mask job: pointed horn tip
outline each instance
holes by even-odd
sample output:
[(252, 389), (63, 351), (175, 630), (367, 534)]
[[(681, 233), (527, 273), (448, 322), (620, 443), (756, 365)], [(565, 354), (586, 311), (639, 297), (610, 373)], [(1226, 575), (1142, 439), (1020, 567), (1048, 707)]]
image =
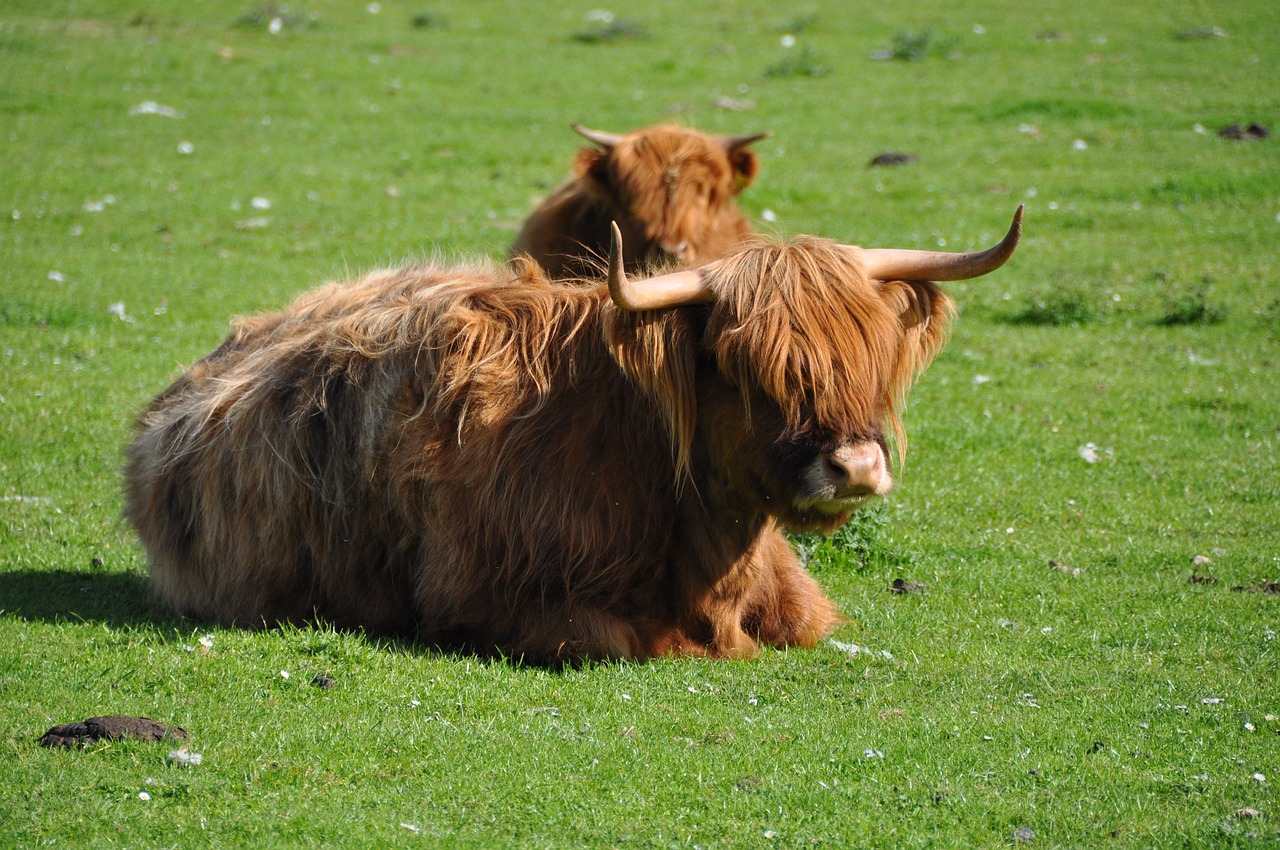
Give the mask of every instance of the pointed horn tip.
[(619, 135), (587, 127), (578, 122), (572, 122), (570, 126), (575, 133), (605, 149), (611, 148), (619, 143), (621, 139)]
[(606, 280), (611, 298), (618, 306), (624, 309), (630, 309), (630, 301), (624, 291), (628, 283), (624, 270), (621, 231), (616, 221), (610, 221), (611, 235)]
[(1010, 254), (1020, 241), (1023, 229), (1023, 222), (1025, 210), (1025, 203), (1020, 203), (1016, 210), (1009, 230), (1005, 238), (1004, 242), (1009, 243), (1009, 248)]
[(722, 137), (722, 144), (727, 148), (731, 150), (747, 146), (757, 141), (769, 138), (773, 135), (771, 131), (765, 131), (763, 132)]
[(610, 222), (611, 237), (609, 255), (609, 265), (612, 277), (612, 271), (616, 265), (620, 266), (622, 251), (622, 238), (619, 226), (614, 220)]

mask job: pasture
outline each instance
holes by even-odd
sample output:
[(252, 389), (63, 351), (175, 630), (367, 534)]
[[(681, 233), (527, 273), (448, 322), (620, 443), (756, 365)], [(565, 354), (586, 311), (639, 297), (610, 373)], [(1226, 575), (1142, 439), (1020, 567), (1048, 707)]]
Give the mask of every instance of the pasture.
[[(1268, 3), (1047, 2), (992, 9), (976, 3), (702, 3), (332, 2), (9, 0), (0, 10), (0, 759), (0, 843), (8, 846), (863, 847), (1251, 847), (1280, 841), (1280, 267), (1280, 18)], [(669, 120), (718, 134), (773, 133), (755, 146), (761, 172), (739, 202), (758, 229), (880, 247), (968, 250), (993, 244), (1019, 202), (1027, 205), (1024, 241), (1010, 264), (990, 277), (949, 286), (961, 310), (951, 341), (914, 390), (905, 419), (911, 447), (894, 492), (830, 539), (797, 538), (812, 571), (848, 619), (828, 644), (736, 662), (665, 660), (552, 672), (317, 627), (238, 631), (170, 617), (148, 601), (144, 555), (120, 517), (122, 450), (136, 414), (185, 366), (219, 345), (231, 317), (277, 308), (317, 283), (424, 256), (502, 258), (526, 213), (569, 172), (576, 122), (615, 132)], [(37, 744), (49, 726), (112, 713), (152, 717), (187, 729), (199, 765), (168, 758), (173, 745), (124, 741), (56, 751)], [(869, 166), (885, 152), (907, 155), (904, 165)]]

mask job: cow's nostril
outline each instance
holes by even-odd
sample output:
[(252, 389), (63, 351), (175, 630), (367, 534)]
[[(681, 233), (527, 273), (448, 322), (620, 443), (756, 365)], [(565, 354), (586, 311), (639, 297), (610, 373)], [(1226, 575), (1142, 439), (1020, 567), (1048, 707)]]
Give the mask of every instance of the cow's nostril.
[(851, 446), (844, 446), (823, 456), (823, 467), (830, 483), (839, 497), (862, 496), (885, 492), (889, 483), (883, 451), (878, 443), (866, 442)]

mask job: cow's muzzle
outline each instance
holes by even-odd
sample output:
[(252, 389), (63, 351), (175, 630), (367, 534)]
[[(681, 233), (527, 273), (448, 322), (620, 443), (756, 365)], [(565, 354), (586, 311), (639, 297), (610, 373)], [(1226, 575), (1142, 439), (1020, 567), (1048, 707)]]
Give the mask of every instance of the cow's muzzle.
[(686, 239), (678, 242), (670, 240), (663, 240), (659, 242), (659, 249), (665, 254), (678, 260), (682, 263), (690, 263), (696, 256), (696, 249)]
[(800, 478), (800, 491), (796, 500), (796, 507), (833, 515), (845, 512), (876, 496), (882, 496), (891, 489), (893, 482), (884, 448), (879, 441), (861, 441), (843, 445), (831, 451), (820, 452), (802, 468)]

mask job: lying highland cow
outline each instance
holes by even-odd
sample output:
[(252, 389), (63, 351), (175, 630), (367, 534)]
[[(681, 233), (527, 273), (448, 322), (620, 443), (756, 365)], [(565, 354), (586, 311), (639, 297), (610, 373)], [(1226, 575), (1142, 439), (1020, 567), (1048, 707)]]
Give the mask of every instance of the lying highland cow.
[(963, 280), (995, 270), (1009, 258), (1019, 238), (1021, 209), (1004, 241), (987, 251), (966, 254), (860, 249), (811, 238), (747, 245), (700, 270), (630, 281), (621, 266), (621, 238), (615, 229), (607, 281), (590, 288), (554, 284), (535, 266), (414, 267), (382, 272), (310, 292), (281, 313), (242, 322), (221, 347), (189, 369), (142, 414), (128, 452), (126, 516), (142, 536), (158, 596), (179, 613), (249, 626), (319, 617), (338, 626), (411, 635), (428, 644), (502, 653), (544, 663), (675, 654), (750, 657), (758, 644), (813, 646), (838, 621), (833, 606), (799, 563), (777, 528), (832, 530), (891, 484), (885, 429), (899, 432), (898, 407), (912, 377), (930, 361), (944, 338), (954, 303), (932, 280)]
[(529, 255), (555, 279), (593, 275), (609, 247), (611, 222), (617, 221), (623, 235), (625, 268), (629, 273), (671, 259), (687, 266), (704, 264), (728, 252), (753, 232), (748, 221), (736, 207), (735, 197), (754, 179), (759, 163), (747, 146), (769, 134), (717, 137), (674, 126), (654, 126), (620, 136), (574, 125), (574, 130), (598, 146), (582, 148), (575, 157), (575, 177), (559, 188), (528, 217), (511, 250), (513, 256)]

